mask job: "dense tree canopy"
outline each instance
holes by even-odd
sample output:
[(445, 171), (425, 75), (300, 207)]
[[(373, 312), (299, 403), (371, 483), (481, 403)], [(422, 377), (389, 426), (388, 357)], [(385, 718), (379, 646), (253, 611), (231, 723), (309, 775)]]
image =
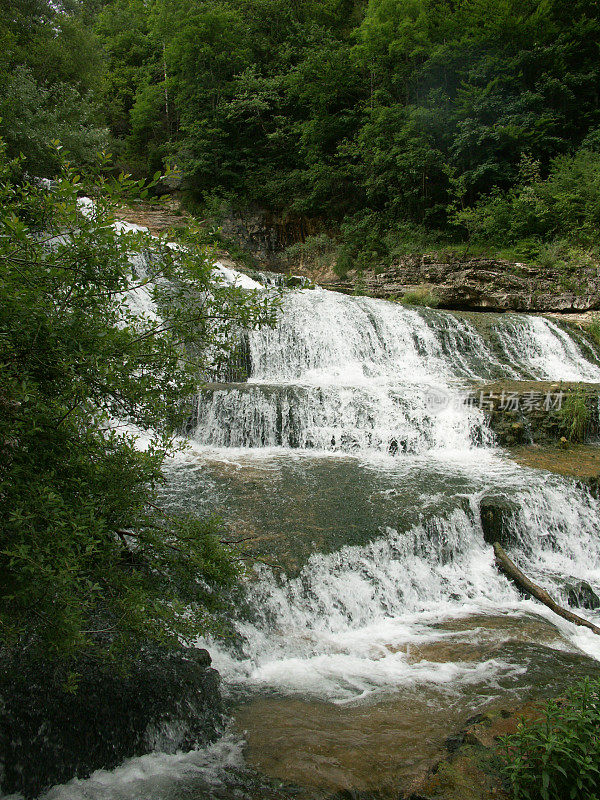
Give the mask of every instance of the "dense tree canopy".
[(422, 239), (423, 230), (453, 238), (466, 236), (454, 212), (480, 202), (492, 192), (517, 188), (523, 158), (536, 162), (543, 180), (558, 156), (570, 156), (600, 130), (600, 6), (590, 0), (567, 3), (556, 0), (368, 0), (150, 0), (75, 0), (61, 6), (42, 0), (5, 4), (1, 69), (6, 76), (3, 126), (11, 155), (22, 150), (38, 173), (53, 162), (44, 152), (51, 130), (80, 159), (87, 140), (106, 124), (118, 161), (141, 176), (174, 161), (183, 169), (185, 184), (196, 200), (212, 209), (223, 203), (238, 210), (255, 205), (282, 217), (304, 216), (328, 230), (340, 230), (348, 264), (365, 254), (364, 236), (376, 238), (375, 254), (381, 258), (391, 236), (398, 246)]

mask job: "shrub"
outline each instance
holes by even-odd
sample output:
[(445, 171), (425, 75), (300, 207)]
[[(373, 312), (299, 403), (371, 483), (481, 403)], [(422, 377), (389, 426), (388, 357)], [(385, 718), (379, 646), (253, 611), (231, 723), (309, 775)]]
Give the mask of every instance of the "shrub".
[(592, 338), (596, 345), (600, 346), (600, 318), (596, 315), (593, 320), (590, 324), (587, 330), (589, 334)]
[(505, 737), (501, 742), (504, 756), (503, 773), (511, 784), (514, 800), (598, 800), (600, 793), (600, 680), (591, 680), (586, 678), (569, 690), (565, 699), (549, 701), (546, 705), (541, 719), (522, 723), (515, 734)]
[(544, 180), (533, 174), (521, 185), (506, 193), (497, 189), (470, 207), (457, 211), (453, 217), (453, 222), (467, 231), (474, 241), (491, 243), (501, 247), (511, 246), (520, 248), (525, 258), (538, 259), (542, 244), (565, 239), (569, 244), (588, 249), (598, 245), (598, 220), (600, 216), (600, 154), (583, 148), (572, 155), (560, 156), (552, 162), (549, 176)]
[(591, 414), (586, 400), (586, 396), (583, 391), (579, 390), (569, 395), (568, 395), (559, 412), (560, 418), (560, 426), (570, 441), (581, 442), (584, 440)]
[(335, 260), (336, 245), (332, 238), (326, 234), (323, 233), (315, 235), (307, 236), (304, 242), (298, 242), (286, 248), (285, 255), (288, 262), (295, 265), (307, 262), (312, 265), (321, 268), (329, 265)]
[(444, 236), (437, 232), (425, 226), (408, 222), (404, 222), (393, 227), (385, 233), (384, 242), (391, 261), (407, 256), (415, 255), (451, 248), (454, 243), (448, 236)]
[[(129, 652), (151, 639), (177, 647), (196, 638), (213, 616), (222, 593), (238, 572), (228, 550), (221, 542), (221, 523), (163, 509), (159, 494), (164, 459), (177, 448), (176, 436), (187, 419), (186, 399), (195, 394), (199, 374), (211, 374), (230, 354), (238, 331), (266, 322), (271, 304), (262, 297), (216, 280), (203, 248), (195, 244), (192, 231), (181, 248), (172, 248), (165, 239), (113, 228), (113, 209), (141, 187), (123, 174), (113, 181), (100, 172), (90, 174), (88, 186), (104, 186), (88, 215), (83, 213), (77, 199), (85, 185), (72, 168), (65, 164), (59, 180), (47, 187), (11, 181), (15, 169), (0, 138), (0, 512), (3, 544), (0, 553), (0, 647), (18, 661), (21, 651), (67, 663), (80, 652), (109, 655)], [(146, 264), (155, 283), (151, 297), (161, 310), (160, 321), (133, 303), (132, 285), (152, 287), (130, 253), (148, 253)], [(150, 445), (142, 450), (116, 419), (149, 431)]]
[(440, 302), (439, 298), (432, 292), (430, 287), (424, 285), (408, 291), (402, 297), (400, 302), (406, 305), (410, 305), (434, 308), (438, 306)]

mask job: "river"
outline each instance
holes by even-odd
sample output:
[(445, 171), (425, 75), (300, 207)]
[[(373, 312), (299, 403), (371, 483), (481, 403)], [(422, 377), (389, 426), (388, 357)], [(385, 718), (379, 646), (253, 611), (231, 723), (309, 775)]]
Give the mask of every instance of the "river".
[[(187, 450), (167, 464), (164, 501), (174, 508), (221, 513), (255, 562), (223, 623), (223, 635), (204, 641), (221, 676), (232, 723), (222, 740), (206, 750), (175, 755), (151, 754), (49, 791), (51, 800), (209, 798), (328, 797), (341, 790), (374, 791), (393, 798), (443, 747), (444, 738), (471, 713), (561, 691), (577, 676), (597, 671), (600, 645), (594, 634), (553, 616), (543, 605), (524, 598), (494, 567), (492, 547), (484, 542), (479, 509), (483, 498), (512, 503), (510, 552), (524, 570), (567, 605), (569, 586), (580, 579), (600, 588), (600, 503), (583, 487), (557, 475), (516, 465), (496, 444), (480, 407), (464, 403), (465, 393), (478, 383), (497, 378), (600, 381), (600, 364), (555, 321), (528, 315), (464, 314), (413, 308), (365, 297), (351, 297), (315, 288), (286, 292), (277, 328), (251, 332), (245, 342), (250, 370), (248, 382), (206, 385), (201, 391)], [(598, 613), (578, 610), (599, 623)]]

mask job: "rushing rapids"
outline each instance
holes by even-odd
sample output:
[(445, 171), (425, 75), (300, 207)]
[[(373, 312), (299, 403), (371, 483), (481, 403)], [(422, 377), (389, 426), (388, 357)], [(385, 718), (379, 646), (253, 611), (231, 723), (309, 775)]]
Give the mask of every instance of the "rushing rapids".
[(523, 598), (494, 567), (492, 549), (485, 541), (481, 518), (482, 497), (512, 504), (506, 527), (510, 551), (526, 571), (568, 605), (577, 580), (600, 588), (600, 504), (587, 489), (563, 478), (516, 466), (497, 449), (480, 410), (461, 401), (467, 385), (494, 378), (600, 381), (600, 364), (558, 325), (542, 317), (478, 315), (484, 326), (465, 316), (305, 288), (285, 294), (278, 327), (250, 333), (245, 343), (248, 381), (207, 385), (200, 391), (189, 449), (168, 466), (165, 501), (193, 511), (218, 508), (243, 538), (251, 537), (258, 564), (224, 622), (225, 636), (206, 642), (222, 675), (234, 722), (230, 736), (206, 752), (135, 759), (113, 772), (52, 789), (49, 798), (171, 798), (181, 791), (193, 798), (286, 796), (257, 789), (248, 766), (273, 779), (290, 780), (315, 798), (340, 789), (397, 791), (442, 741), (452, 723), (489, 704), (559, 690), (575, 675), (593, 670), (600, 657), (600, 644), (593, 634), (552, 616), (544, 607)]

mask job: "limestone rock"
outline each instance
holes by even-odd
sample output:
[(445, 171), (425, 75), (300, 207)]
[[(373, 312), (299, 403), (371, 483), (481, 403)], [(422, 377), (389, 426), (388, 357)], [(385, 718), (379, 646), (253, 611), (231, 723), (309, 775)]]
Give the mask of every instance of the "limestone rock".
[[(600, 267), (581, 267), (578, 271), (578, 284), (572, 287), (566, 280), (562, 285), (555, 271), (539, 266), (516, 263), (501, 259), (437, 254), (406, 256), (382, 272), (368, 271), (361, 276), (361, 282), (368, 293), (381, 298), (401, 297), (405, 293), (425, 284), (431, 286), (442, 308), (469, 310), (503, 311), (574, 312), (600, 308)], [(357, 279), (353, 277), (339, 283), (339, 287), (351, 291)], [(330, 288), (337, 288), (333, 283)]]
[(482, 497), (480, 504), (480, 516), (484, 539), (486, 543), (491, 544), (498, 542), (504, 547), (514, 543), (514, 528), (511, 523), (518, 511), (518, 507), (508, 499), (500, 495)]
[(98, 768), (112, 769), (128, 757), (138, 756), (156, 749), (166, 752), (189, 749), (215, 740), (221, 732), (222, 712), (218, 673), (210, 667), (210, 656), (206, 650), (171, 652), (148, 647), (124, 675), (113, 663), (99, 664), (90, 659), (81, 659), (73, 666), (79, 675), (78, 689), (71, 693), (65, 688), (64, 676), (56, 677), (51, 664), (25, 661), (25, 655), (17, 662), (0, 653), (0, 760), (1, 790), (5, 793), (19, 792), (26, 797), (34, 797), (50, 785), (64, 782), (76, 776), (85, 777)]

